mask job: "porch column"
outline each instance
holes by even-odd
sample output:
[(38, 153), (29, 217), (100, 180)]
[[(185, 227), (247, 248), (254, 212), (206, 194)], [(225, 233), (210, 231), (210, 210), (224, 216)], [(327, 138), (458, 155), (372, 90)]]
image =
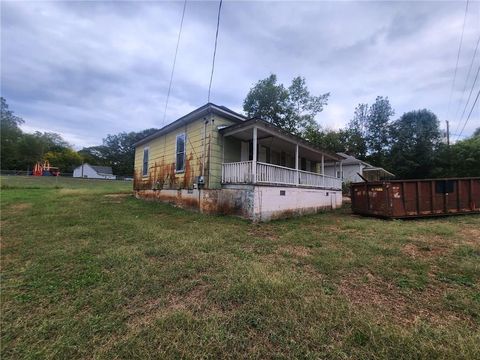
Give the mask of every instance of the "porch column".
[(299, 171), (298, 173), (299, 167), (299, 146), (297, 142), (295, 152), (295, 168), (296, 172), (295, 185), (299, 186)]
[(342, 181), (343, 183), (343, 168), (342, 161), (340, 161), (340, 178)]
[(324, 154), (322, 154), (321, 161), (321, 167), (322, 177), (323, 187), (325, 187), (325, 175), (324, 158)]
[(252, 181), (255, 185), (257, 178), (256, 174), (257, 170), (257, 127), (253, 127), (253, 150), (252, 169)]

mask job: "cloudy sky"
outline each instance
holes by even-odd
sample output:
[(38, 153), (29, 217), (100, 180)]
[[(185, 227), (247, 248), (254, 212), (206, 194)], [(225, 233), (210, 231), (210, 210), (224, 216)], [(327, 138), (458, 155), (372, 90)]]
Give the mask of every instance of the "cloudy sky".
[[(323, 127), (340, 128), (351, 118), (356, 104), (363, 102), (372, 103), (377, 95), (388, 96), (398, 116), (410, 109), (429, 108), (442, 120), (450, 119), (452, 134), (456, 130), (480, 62), (480, 48), (477, 54), (469, 78), (467, 74), (480, 32), (480, 2), (470, 1), (455, 84), (451, 93), (465, 10), (465, 2), (405, 2), (332, 2), (259, 2), (223, 1), (216, 65), (212, 90), (212, 102), (241, 111), (244, 97), (255, 82), (274, 72), (287, 87), (293, 76), (304, 75), (312, 94), (331, 93), (328, 107), (316, 118)], [(1, 1), (1, 93), (14, 111), (26, 120), (24, 130), (59, 132), (77, 148), (98, 144), (108, 134), (162, 126), (164, 108), (181, 16), (183, 2), (83, 1), (79, 2)], [(218, 2), (188, 1), (166, 123), (206, 103), (213, 50)], [(478, 102), (464, 131), (468, 136), (480, 123)], [(480, 86), (479, 76), (461, 126), (465, 120)]]

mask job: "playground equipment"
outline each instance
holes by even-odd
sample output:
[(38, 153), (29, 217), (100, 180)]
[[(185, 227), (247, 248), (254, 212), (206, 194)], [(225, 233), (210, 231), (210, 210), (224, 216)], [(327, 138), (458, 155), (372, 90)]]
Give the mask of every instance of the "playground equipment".
[(33, 172), (32, 176), (59, 176), (60, 172), (59, 168), (50, 166), (50, 164), (48, 160), (47, 160), (43, 162), (43, 165), (41, 162), (37, 162), (34, 166)]

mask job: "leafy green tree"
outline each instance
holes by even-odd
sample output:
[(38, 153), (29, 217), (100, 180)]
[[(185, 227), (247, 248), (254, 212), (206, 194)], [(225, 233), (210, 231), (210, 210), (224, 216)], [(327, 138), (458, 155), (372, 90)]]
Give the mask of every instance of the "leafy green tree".
[(286, 129), (291, 129), (294, 125), (288, 122), (288, 90), (281, 84), (277, 84), (277, 79), (276, 75), (272, 74), (267, 78), (259, 81), (251, 88), (244, 101), (243, 108), (248, 117), (258, 117)]
[(377, 166), (387, 166), (387, 154), (390, 143), (389, 132), (390, 126), (389, 125), (390, 119), (395, 113), (387, 97), (378, 96), (374, 104), (371, 105), (368, 111), (367, 121), (365, 125), (365, 140), (368, 150), (367, 155), (367, 159)]
[(271, 74), (268, 78), (259, 81), (251, 88), (244, 101), (243, 108), (248, 117), (259, 117), (294, 134), (300, 134), (310, 127), (315, 124), (315, 116), (322, 111), (327, 102), (329, 93), (318, 96), (312, 96), (309, 92), (304, 78), (300, 77), (294, 78), (288, 90), (281, 84), (277, 84), (277, 78), (275, 74)]
[(78, 152), (84, 159), (84, 161), (94, 165), (98, 165), (111, 166), (114, 174), (125, 176), (132, 176), (134, 169), (134, 152), (135, 150), (133, 144), (159, 130), (152, 128), (137, 132), (132, 132), (128, 133), (124, 132), (114, 135), (107, 135), (107, 137), (103, 139), (103, 145), (84, 148)]
[(345, 130), (344, 152), (345, 152), (360, 159), (366, 159), (368, 149), (366, 139), (366, 127), (368, 122), (369, 116), (369, 108), (368, 104), (359, 104), (355, 110), (353, 119), (349, 122)]
[(440, 146), (442, 139), (437, 117), (432, 111), (425, 109), (405, 113), (397, 120), (392, 123), (390, 127), (390, 132), (392, 144), (390, 151), (390, 157), (391, 165), (398, 177), (405, 178), (425, 178), (432, 177), (435, 172), (434, 166), (436, 153)]
[(78, 166), (82, 164), (83, 160), (82, 156), (72, 149), (70, 148), (62, 148), (64, 149), (54, 151), (50, 151), (45, 154), (43, 158), (49, 161), (51, 165), (59, 168), (61, 172), (68, 173), (72, 173), (74, 169)]
[(303, 133), (310, 127), (314, 126), (317, 124), (315, 120), (316, 115), (321, 112), (328, 102), (329, 93), (326, 93), (319, 96), (315, 96), (311, 95), (307, 87), (305, 78), (298, 76), (292, 80), (292, 82), (288, 90), (289, 97), (288, 112), (288, 117), (293, 126), (289, 131), (293, 133)]
[(5, 98), (1, 97), (0, 113), (1, 117), (0, 128), (0, 135), (1, 169), (15, 169), (19, 168), (18, 160), (19, 152), (18, 145), (23, 133), (19, 126), (24, 123), (23, 119), (15, 115), (13, 111), (9, 110), (9, 108)]
[(346, 132), (343, 130), (337, 130), (323, 129), (318, 126), (312, 126), (307, 128), (303, 134), (303, 137), (308, 141), (320, 148), (332, 152), (344, 152), (345, 148), (344, 144), (345, 142)]

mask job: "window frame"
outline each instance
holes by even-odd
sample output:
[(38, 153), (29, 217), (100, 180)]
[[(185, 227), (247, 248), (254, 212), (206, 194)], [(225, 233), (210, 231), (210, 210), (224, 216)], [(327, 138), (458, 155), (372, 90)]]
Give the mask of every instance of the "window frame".
[[(185, 169), (186, 149), (186, 132), (184, 132), (176, 135), (175, 146), (175, 173), (184, 173)], [(184, 143), (183, 150), (183, 165), (182, 169), (177, 169), (177, 158), (179, 154), (178, 149), (178, 139), (179, 137), (183, 137), (183, 145)]]
[[(143, 148), (142, 167), (142, 177), (148, 177), (149, 169), (149, 154), (150, 150), (149, 146), (147, 146)], [(145, 163), (145, 153), (147, 153), (147, 160)]]

